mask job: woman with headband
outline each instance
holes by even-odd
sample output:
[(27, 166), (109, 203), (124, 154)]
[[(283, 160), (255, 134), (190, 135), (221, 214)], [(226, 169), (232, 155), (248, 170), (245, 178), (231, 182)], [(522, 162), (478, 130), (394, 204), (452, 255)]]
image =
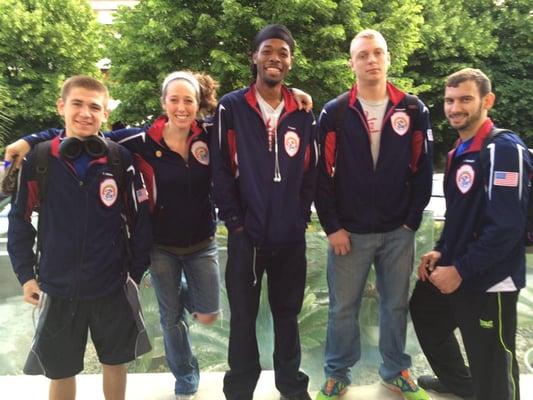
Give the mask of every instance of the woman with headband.
[[(157, 119), (147, 131), (130, 129), (113, 132), (110, 137), (138, 155), (138, 163), (150, 194), (155, 242), (151, 254), (150, 275), (159, 305), (167, 363), (175, 378), (175, 389), (176, 399), (191, 399), (199, 387), (199, 367), (189, 339), (189, 330), (185, 316), (185, 307), (197, 321), (203, 324), (210, 324), (216, 320), (219, 312), (219, 296), (220, 292), (218, 258), (215, 236), (216, 225), (211, 190), (211, 169), (209, 160), (208, 133), (198, 116), (212, 115), (216, 106), (216, 84), (210, 76), (180, 71), (168, 75), (162, 84), (161, 105), (165, 113)], [(179, 295), (183, 288), (182, 274), (187, 282), (187, 296)], [(185, 297), (189, 301), (184, 304)]]

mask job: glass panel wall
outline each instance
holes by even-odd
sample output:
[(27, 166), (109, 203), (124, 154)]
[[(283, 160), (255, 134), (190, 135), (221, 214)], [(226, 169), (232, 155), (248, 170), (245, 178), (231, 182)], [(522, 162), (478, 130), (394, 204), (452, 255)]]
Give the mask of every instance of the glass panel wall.
[[(322, 379), (323, 354), (327, 321), (327, 311), (326, 256), (327, 240), (315, 216), (307, 231), (308, 276), (303, 308), (299, 318), (302, 349), (302, 368), (310, 375), (313, 387), (317, 388)], [(0, 375), (20, 374), (31, 342), (34, 330), (33, 308), (22, 301), (21, 288), (12, 271), (6, 249), (7, 207), (0, 212)], [(353, 381), (357, 384), (372, 383), (378, 379), (377, 370), (380, 358), (377, 346), (379, 337), (378, 324), (378, 307), (379, 297), (374, 282), (374, 274), (371, 270), (360, 313), (362, 352), (362, 359), (353, 370)], [(226, 356), (229, 327), (229, 311), (223, 283), (222, 288), (222, 316), (215, 324), (207, 327), (189, 320), (193, 345), (203, 371), (218, 371), (227, 369)], [(145, 319), (153, 345), (153, 351), (130, 365), (130, 372), (166, 372), (162, 336), (156, 299), (148, 280), (144, 280), (140, 290)], [(522, 374), (533, 362), (533, 258), (530, 259), (528, 270), (529, 287), (522, 291), (519, 306), (519, 323), (517, 349)], [(272, 321), (267, 300), (266, 279), (263, 279), (261, 306), (257, 323), (257, 333), (260, 344), (261, 362), (264, 369), (272, 369), (273, 335)], [(431, 249), (443, 223), (434, 221), (430, 213), (426, 213), (416, 237), (416, 254), (412, 279), (414, 284), (416, 266), (421, 254)], [(420, 349), (411, 323), (408, 324), (407, 351), (413, 358), (413, 376), (429, 372), (429, 367)], [(216, 236), (219, 244), (221, 276), (223, 280), (226, 258), (226, 229), (220, 225)], [(99, 364), (93, 348), (89, 346), (85, 360), (85, 373), (99, 372)]]

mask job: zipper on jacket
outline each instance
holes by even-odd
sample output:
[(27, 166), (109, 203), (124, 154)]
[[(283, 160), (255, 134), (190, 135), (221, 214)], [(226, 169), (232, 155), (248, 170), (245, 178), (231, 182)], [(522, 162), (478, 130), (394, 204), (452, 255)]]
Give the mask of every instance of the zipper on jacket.
[[(85, 239), (80, 240), (76, 240), (77, 244), (81, 244), (79, 257), (76, 263), (73, 273), (74, 277), (73, 288), (74, 289), (71, 294), (70, 299), (73, 303), (79, 300), (81, 281), (81, 271), (83, 256), (83, 248), (85, 245)], [(74, 166), (65, 161), (60, 162), (62, 167), (66, 169), (69, 174), (75, 181), (80, 191), (83, 191), (85, 195), (85, 201), (84, 210), (85, 214), (83, 220), (85, 222), (84, 226), (82, 230), (82, 238), (86, 238), (87, 228), (87, 209), (88, 195), (87, 191), (85, 187), (85, 182), (76, 175), (75, 171)], [(86, 172), (86, 178), (89, 171), (91, 165), (89, 165)]]
[[(366, 131), (367, 136), (368, 140), (368, 150), (370, 154), (371, 163), (372, 179), (371, 185), (372, 203), (371, 211), (372, 213), (370, 220), (371, 231), (373, 232), (375, 231), (376, 211), (376, 198), (375, 175), (378, 163), (374, 166), (371, 153), (371, 141), (370, 136), (371, 134), (367, 120), (363, 113), (356, 107), (350, 107), (356, 111)], [(388, 113), (387, 112), (382, 123), (382, 127), (381, 132), (383, 132), (383, 124)], [(381, 142), (380, 144), (380, 153), (381, 151)], [(378, 154), (378, 162), (379, 160), (379, 152)]]
[[(349, 106), (354, 110), (355, 110), (358, 115), (365, 130), (368, 141), (368, 150), (370, 154), (370, 158), (372, 163), (372, 167), (371, 169), (373, 173), (375, 173), (375, 169), (373, 165), (373, 162), (371, 154), (371, 141), (370, 136), (371, 134), (368, 122), (365, 116), (358, 108), (354, 106)], [(376, 165), (377, 167), (377, 163), (376, 161)], [(378, 157), (379, 159), (379, 154)]]
[[(292, 113), (284, 112), (278, 119), (276, 127), (275, 142), (274, 169), (273, 183), (278, 183), (282, 181), (281, 171), (279, 163), (279, 154), (278, 137), (279, 127), (281, 123), (286, 117)], [(272, 193), (269, 193), (267, 205), (265, 208), (264, 221), (264, 225), (262, 235), (262, 239), (260, 243), (264, 243), (268, 235), (269, 218), (268, 218), (271, 213), (271, 203), (270, 199)], [(266, 131), (266, 126), (261, 111), (255, 107), (250, 107), (255, 111), (259, 118)], [(255, 273), (255, 258), (254, 260), (254, 276), (256, 280)]]
[(87, 237), (88, 203), (88, 193), (86, 189), (86, 185), (84, 181), (78, 178), (78, 185), (80, 190), (84, 192), (85, 196), (84, 197), (85, 202), (84, 207), (84, 215), (82, 219), (84, 225), (81, 230), (81, 236), (79, 252), (79, 257), (76, 264), (75, 273), (75, 281), (74, 292), (72, 297), (72, 301), (76, 303), (78, 302), (80, 294), (82, 271), (83, 261), (84, 257), (85, 243)]
[[(187, 196), (187, 203), (190, 204), (191, 200), (191, 171), (189, 167), (188, 162), (186, 162), (187, 170), (186, 169), (187, 177), (187, 189), (188, 187)], [(192, 245), (190, 235), (190, 230), (188, 235), (187, 242), (189, 247)]]

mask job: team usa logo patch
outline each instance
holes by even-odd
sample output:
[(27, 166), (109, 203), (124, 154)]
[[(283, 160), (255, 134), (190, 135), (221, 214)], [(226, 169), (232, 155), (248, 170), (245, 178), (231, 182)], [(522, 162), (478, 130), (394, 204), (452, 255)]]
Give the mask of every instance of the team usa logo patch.
[(475, 174), (474, 170), (471, 165), (465, 164), (458, 169), (456, 176), (456, 183), (459, 191), (464, 194), (468, 192), (471, 188), (474, 182)]
[(118, 189), (116, 181), (112, 178), (107, 178), (101, 182), (100, 187), (100, 198), (102, 202), (105, 206), (110, 207), (116, 202), (118, 195)]
[(406, 134), (409, 128), (410, 123), (410, 119), (409, 115), (405, 112), (401, 111), (396, 111), (391, 117), (391, 122), (393, 130), (399, 135), (402, 136)]
[(208, 147), (206, 143), (202, 141), (197, 141), (193, 143), (191, 147), (191, 151), (193, 155), (196, 159), (197, 161), (204, 165), (209, 165), (210, 160)]
[(290, 157), (294, 157), (298, 152), (300, 145), (300, 139), (296, 132), (292, 131), (287, 131), (285, 134), (284, 139), (284, 143), (285, 149), (287, 153)]

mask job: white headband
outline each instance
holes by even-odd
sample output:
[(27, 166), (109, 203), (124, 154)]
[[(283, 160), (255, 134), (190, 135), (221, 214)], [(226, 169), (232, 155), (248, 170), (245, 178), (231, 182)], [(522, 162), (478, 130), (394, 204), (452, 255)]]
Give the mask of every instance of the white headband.
[(182, 71), (176, 71), (169, 74), (164, 80), (162, 86), (162, 96), (163, 96), (168, 86), (172, 81), (180, 79), (184, 80), (190, 83), (193, 87), (195, 91), (198, 104), (200, 103), (200, 85), (198, 81), (194, 76), (194, 75), (188, 72)]

